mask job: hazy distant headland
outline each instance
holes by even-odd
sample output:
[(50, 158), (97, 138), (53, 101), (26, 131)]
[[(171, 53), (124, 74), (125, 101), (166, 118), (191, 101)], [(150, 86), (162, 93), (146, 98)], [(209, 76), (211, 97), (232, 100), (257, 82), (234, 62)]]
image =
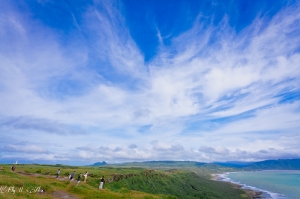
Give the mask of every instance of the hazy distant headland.
[(138, 167), (161, 168), (186, 168), (191, 167), (212, 169), (229, 168), (248, 170), (300, 170), (300, 159), (280, 159), (278, 160), (268, 160), (256, 162), (240, 162), (236, 161), (230, 162), (219, 162), (207, 163), (192, 161), (154, 161), (136, 162), (132, 162), (116, 164), (108, 164), (104, 161), (90, 166), (111, 166)]

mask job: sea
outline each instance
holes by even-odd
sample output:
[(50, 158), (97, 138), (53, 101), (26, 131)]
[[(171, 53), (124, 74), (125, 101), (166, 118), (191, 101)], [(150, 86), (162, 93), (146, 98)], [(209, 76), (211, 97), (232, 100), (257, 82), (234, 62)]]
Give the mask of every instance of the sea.
[(262, 197), (266, 199), (300, 199), (300, 170), (266, 170), (262, 171), (252, 171), (232, 172), (218, 175), (220, 180), (235, 183), (241, 185), (243, 189), (248, 189), (263, 192)]

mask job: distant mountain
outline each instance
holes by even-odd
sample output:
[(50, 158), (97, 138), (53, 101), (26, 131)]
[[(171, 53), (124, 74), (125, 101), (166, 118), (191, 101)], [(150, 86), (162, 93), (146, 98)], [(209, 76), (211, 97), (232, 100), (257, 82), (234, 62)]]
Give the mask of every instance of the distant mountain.
[(213, 164), (216, 164), (220, 166), (248, 170), (300, 170), (300, 159), (280, 159), (278, 160), (267, 160), (259, 162), (240, 162), (236, 161), (230, 162), (216, 162)]
[(278, 160), (269, 160), (253, 163), (243, 168), (247, 169), (256, 169), (273, 170), (300, 170), (300, 159), (280, 159)]
[(197, 162), (193, 161), (146, 161), (144, 162), (130, 162), (117, 164), (117, 166), (137, 167), (156, 168), (178, 168), (195, 167), (200, 167), (206, 164), (206, 163)]
[(223, 168), (223, 170), (227, 168), (229, 169), (231, 168), (247, 170), (277, 170), (275, 169), (282, 170), (300, 170), (300, 159), (283, 159), (281, 160), (269, 160), (258, 162), (241, 162), (237, 161), (227, 162), (221, 162), (207, 163), (191, 161), (153, 161), (137, 162), (133, 162), (114, 164), (107, 164), (105, 161), (101, 162), (97, 162), (89, 166), (105, 166), (103, 165), (110, 166), (140, 167), (153, 168), (199, 168), (208, 169), (219, 170)]
[(243, 162), (235, 161), (231, 161), (229, 162), (214, 162), (214, 164), (215, 164), (226, 167), (242, 168), (252, 164), (256, 162)]
[(103, 166), (107, 164), (104, 160), (103, 162), (97, 162), (92, 165), (89, 166)]

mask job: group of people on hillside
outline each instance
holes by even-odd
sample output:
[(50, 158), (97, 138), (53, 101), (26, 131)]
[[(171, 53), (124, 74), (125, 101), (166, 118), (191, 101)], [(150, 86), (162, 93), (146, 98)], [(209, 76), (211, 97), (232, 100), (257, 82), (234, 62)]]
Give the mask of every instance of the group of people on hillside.
[[(70, 181), (73, 181), (76, 173), (74, 170), (70, 175), (69, 177)], [(77, 186), (79, 184), (81, 179), (82, 175), (83, 174), (79, 173), (77, 179)], [(84, 182), (86, 182), (88, 174), (87, 170), (86, 173), (82, 176), (84, 176)]]
[[(73, 171), (69, 176), (70, 181), (71, 183), (74, 179), (76, 172), (77, 171)], [(105, 179), (103, 175), (102, 178), (101, 177), (100, 182), (99, 189), (102, 189), (103, 187), (103, 183), (104, 185)], [(79, 173), (77, 179), (77, 186), (80, 183), (82, 175), (83, 174)], [(86, 182), (88, 174), (88, 172), (87, 170), (83, 176), (84, 176), (84, 182)], [(56, 177), (57, 179), (60, 174), (60, 169), (58, 169), (56, 175)]]

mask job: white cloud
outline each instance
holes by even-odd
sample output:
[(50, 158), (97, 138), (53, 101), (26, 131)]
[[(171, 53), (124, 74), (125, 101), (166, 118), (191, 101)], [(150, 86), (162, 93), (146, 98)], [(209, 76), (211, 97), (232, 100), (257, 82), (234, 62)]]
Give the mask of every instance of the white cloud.
[(46, 153), (50, 152), (46, 149), (42, 147), (35, 145), (15, 145), (9, 144), (5, 146), (1, 149), (5, 152), (14, 152), (31, 153)]
[(233, 122), (226, 125), (215, 133), (228, 133), (230, 134), (235, 133), (237, 134), (245, 132), (249, 132), (272, 131), (283, 131), (283, 133), (287, 133), (292, 130), (296, 130), (300, 128), (300, 114), (297, 110), (300, 104), (298, 103), (280, 105), (258, 110), (255, 113), (254, 117), (252, 117)]
[[(40, 139), (50, 141), (49, 154), (45, 157), (52, 160), (56, 158), (67, 159), (72, 157), (80, 159), (125, 160), (169, 159), (211, 161), (218, 159), (261, 159), (272, 157), (291, 156), (299, 152), (299, 146), (292, 140), (300, 127), (299, 98), (282, 103), (287, 93), (299, 94), (300, 71), (299, 36), (299, 26), (295, 25), (300, 17), (299, 7), (286, 9), (280, 12), (269, 22), (262, 18), (254, 21), (252, 25), (237, 33), (229, 26), (227, 17), (221, 22), (219, 27), (206, 27), (202, 24), (199, 16), (193, 28), (173, 39), (170, 46), (162, 46), (154, 59), (146, 67), (143, 56), (132, 38), (116, 3), (102, 2), (88, 8), (80, 22), (73, 18), (80, 33), (74, 32), (81, 39), (69, 40), (62, 44), (60, 34), (36, 20), (25, 16), (12, 6), (4, 13), (7, 17), (0, 17), (0, 31), (2, 46), (0, 50), (0, 125), (0, 131), (15, 132), (11, 137), (16, 142), (21, 140), (20, 136), (26, 131), (34, 143), (27, 145), (23, 152), (32, 153), (46, 150), (37, 146)], [(209, 130), (199, 127), (194, 129), (188, 125), (192, 121), (215, 123), (215, 128)], [(9, 145), (10, 149), (21, 152), (14, 143)], [(101, 74), (103, 70), (116, 76)], [(192, 133), (184, 133), (185, 128), (191, 129)], [(274, 131), (281, 139), (273, 138)], [(158, 37), (162, 43), (160, 32), (157, 30)], [(99, 141), (106, 144), (100, 144), (105, 148), (99, 148)], [(63, 148), (67, 151), (63, 154), (59, 152)], [(48, 135), (56, 131), (59, 135)], [(216, 38), (213, 44), (210, 43), (212, 38)], [(152, 139), (158, 141), (149, 144)], [(148, 126), (144, 131), (139, 129)], [(38, 156), (28, 155), (32, 158)]]

